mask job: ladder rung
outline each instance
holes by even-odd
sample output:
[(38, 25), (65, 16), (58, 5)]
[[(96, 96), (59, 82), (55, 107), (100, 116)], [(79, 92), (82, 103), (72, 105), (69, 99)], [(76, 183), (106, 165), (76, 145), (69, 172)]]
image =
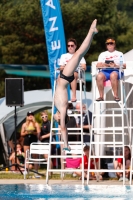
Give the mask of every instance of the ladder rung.
[[(82, 128), (67, 128), (67, 130), (75, 130), (73, 131), (77, 130), (80, 130), (81, 132)], [(62, 130), (59, 128), (52, 128), (52, 130)]]
[[(122, 172), (125, 170), (119, 169), (89, 169), (89, 172)], [(48, 169), (48, 172), (53, 172), (51, 171), (60, 172), (66, 172), (71, 171), (69, 172), (73, 171), (71, 172), (76, 171), (81, 171), (82, 173), (82, 169), (78, 169), (72, 168), (73, 169), (68, 168), (66, 169)]]
[[(68, 132), (68, 135), (81, 135), (81, 133), (81, 132)], [(61, 133), (59, 132), (57, 133), (51, 134), (54, 135), (61, 135)], [(90, 133), (85, 133), (83, 132), (82, 134), (85, 135), (90, 135)]]
[[(116, 169), (118, 170), (114, 169), (89, 169), (89, 172), (123, 172), (125, 170)], [(130, 171), (130, 170), (129, 169), (129, 171)]]
[(120, 104), (118, 103), (122, 103), (122, 101), (117, 102), (113, 100), (109, 101), (99, 101), (99, 102), (95, 100), (93, 103), (100, 104), (113, 103), (114, 104), (115, 103)]
[(66, 172), (71, 171), (69, 172), (78, 171), (82, 172), (82, 169), (80, 169), (70, 168), (72, 169), (68, 168), (66, 169), (48, 169), (49, 172), (54, 172), (52, 171), (61, 172)]
[(119, 147), (123, 147), (121, 145), (115, 144), (110, 145), (112, 144), (108, 145), (105, 146), (107, 147), (113, 147), (111, 148), (116, 147), (116, 148)]
[(91, 142), (91, 144), (115, 144), (113, 145), (118, 144), (124, 145), (123, 144), (123, 142), (117, 142), (113, 143), (115, 142), (113, 141), (109, 142)]
[[(64, 144), (64, 142), (62, 141), (54, 141), (50, 142), (50, 144)], [(77, 141), (72, 141), (74, 142), (69, 142), (69, 144), (77, 144), (82, 145), (82, 142), (80, 141), (81, 142)], [(84, 143), (83, 142), (83, 144), (84, 144)]]
[(102, 128), (98, 127), (100, 128), (92, 128), (92, 130), (123, 130), (123, 128), (121, 127), (110, 127)]
[(94, 155), (96, 156), (91, 155), (90, 158), (123, 158), (123, 156), (117, 155), (116, 156), (112, 155), (102, 155), (98, 156)]
[[(100, 132), (98, 133), (94, 133), (92, 134), (99, 135), (103, 134), (108, 135), (123, 135), (123, 133), (116, 133), (118, 132), (113, 133), (109, 132), (103, 132), (105, 133), (101, 132)], [(124, 133), (124, 135), (128, 135), (128, 133)]]
[(78, 114), (74, 113), (76, 114), (68, 114), (69, 117), (74, 117), (77, 116), (75, 117), (80, 116), (81, 118), (82, 114)]
[(113, 114), (93, 114), (94, 117), (113, 117), (111, 116), (118, 117), (122, 117), (124, 115), (120, 114), (115, 114), (111, 113)]
[[(82, 158), (82, 155), (50, 155), (49, 158)], [(70, 152), (69, 151), (69, 153), (70, 153)]]

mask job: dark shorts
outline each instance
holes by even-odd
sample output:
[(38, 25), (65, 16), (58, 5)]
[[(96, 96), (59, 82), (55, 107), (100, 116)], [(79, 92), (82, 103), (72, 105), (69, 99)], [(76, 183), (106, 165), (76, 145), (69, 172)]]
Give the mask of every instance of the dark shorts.
[(20, 164), (24, 164), (25, 160), (26, 159), (22, 156), (24, 155), (17, 155), (18, 161), (19, 159)]
[(31, 143), (36, 142), (37, 142), (37, 136), (33, 134), (29, 134), (24, 137), (24, 141), (23, 145), (26, 146), (30, 146)]
[(74, 74), (71, 76), (65, 76), (61, 70), (60, 72), (60, 78), (67, 80), (70, 84), (74, 79)]
[(124, 73), (122, 72), (121, 71), (121, 76), (119, 70), (115, 69), (109, 69), (107, 70), (103, 70), (99, 71), (101, 72), (105, 75), (106, 79), (106, 80), (110, 80), (110, 75), (112, 72), (116, 72), (118, 75), (118, 80), (123, 77)]

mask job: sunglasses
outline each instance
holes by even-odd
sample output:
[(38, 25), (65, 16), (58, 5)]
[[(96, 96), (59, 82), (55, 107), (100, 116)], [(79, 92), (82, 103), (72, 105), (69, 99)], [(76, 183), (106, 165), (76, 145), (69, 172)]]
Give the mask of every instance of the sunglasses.
[(67, 45), (67, 47), (74, 47), (74, 45)]
[(48, 118), (48, 116), (42, 116), (42, 118)]
[(106, 45), (113, 45), (115, 43), (112, 42), (108, 42), (110, 43), (106, 43)]

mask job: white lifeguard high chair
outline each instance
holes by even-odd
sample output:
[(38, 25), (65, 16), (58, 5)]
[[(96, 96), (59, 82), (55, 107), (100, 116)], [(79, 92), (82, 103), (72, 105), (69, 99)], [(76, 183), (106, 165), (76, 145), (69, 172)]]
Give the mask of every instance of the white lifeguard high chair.
[[(118, 158), (122, 158), (123, 159), (123, 163), (125, 163), (124, 153), (125, 139), (126, 134), (129, 140), (129, 145), (131, 145), (131, 143), (129, 131), (128, 116), (125, 98), (124, 79), (120, 79), (119, 84), (120, 82), (120, 100), (121, 101), (117, 102), (113, 100), (106, 100), (108, 91), (112, 89), (111, 86), (110, 81), (106, 81), (105, 84), (104, 95), (105, 93), (104, 100), (104, 101), (97, 102), (95, 98), (98, 98), (99, 94), (96, 83), (96, 79), (97, 71), (96, 66), (97, 62), (92, 62), (92, 84), (93, 100), (92, 127), (91, 132), (90, 149), (90, 153), (92, 148), (94, 153), (95, 150), (95, 154), (90, 154), (89, 161), (90, 164), (92, 158), (93, 159), (98, 158), (99, 160), (104, 159), (110, 159), (110, 157), (113, 161)], [(94, 172), (96, 173), (97, 181), (99, 180), (99, 173), (106, 172), (122, 172), (123, 174), (123, 185), (125, 182), (125, 165), (123, 165), (123, 169), (122, 170), (110, 169), (100, 169), (100, 165), (98, 169), (90, 169), (88, 163), (88, 176), (87, 185), (89, 181), (89, 174), (90, 172)], [(112, 155), (107, 155), (108, 148), (112, 150)], [(92, 141), (92, 137), (94, 133), (94, 141)], [(123, 153), (124, 154), (120, 155), (122, 151)]]
[[(78, 145), (78, 149), (77, 154), (79, 155), (71, 155), (71, 150), (68, 155), (68, 153), (62, 151), (63, 141), (61, 141), (61, 136), (60, 127), (54, 127), (54, 122), (53, 117), (55, 113), (54, 112), (55, 107), (54, 104), (54, 100), (52, 106), (51, 124), (50, 143), (50, 149), (48, 158), (47, 171), (48, 172), (60, 172), (61, 174), (61, 179), (63, 180), (64, 173), (68, 172), (71, 173), (75, 171), (83, 172), (82, 173), (82, 184), (84, 184), (84, 165), (81, 166), (83, 166), (82, 169), (77, 169), (65, 168), (64, 165), (64, 160), (67, 158), (82, 158), (82, 162), (84, 163), (83, 158), (84, 160), (83, 153), (83, 146), (84, 148), (83, 139), (83, 121), (82, 112), (83, 114), (82, 105), (82, 96), (84, 93), (84, 95), (86, 99), (85, 91), (83, 92), (82, 90), (82, 86), (86, 84), (85, 77), (85, 72), (81, 69), (79, 67), (78, 75), (79, 73), (79, 80), (78, 78), (79, 88), (79, 100), (76, 101), (76, 103), (79, 102), (80, 104), (80, 113), (76, 114), (75, 111), (77, 110), (72, 110), (73, 112), (72, 114), (68, 114), (68, 116), (80, 117), (81, 121), (81, 127), (79, 128), (68, 128), (69, 133), (67, 134), (74, 135), (80, 135), (81, 139), (81, 141), (69, 142), (69, 144), (72, 149), (72, 153), (77, 151), (76, 150), (76, 149)], [(50, 169), (50, 160), (53, 158), (60, 159), (61, 161), (61, 169), (58, 168), (54, 169)], [(51, 146), (52, 144), (56, 145), (60, 145), (61, 153), (61, 155), (51, 155)], [(59, 141), (52, 141), (52, 135), (58, 135)], [(54, 91), (55, 92), (57, 82), (55, 78)], [(47, 177), (46, 183), (48, 184), (49, 180)], [(86, 104), (87, 111), (88, 113), (88, 109)], [(74, 147), (75, 145), (75, 149), (74, 151)], [(56, 73), (55, 75), (56, 78)], [(56, 70), (54, 71), (56, 72)], [(81, 150), (82, 148), (82, 152)], [(54, 96), (54, 93), (53, 94)], [(75, 132), (76, 131), (78, 132)]]

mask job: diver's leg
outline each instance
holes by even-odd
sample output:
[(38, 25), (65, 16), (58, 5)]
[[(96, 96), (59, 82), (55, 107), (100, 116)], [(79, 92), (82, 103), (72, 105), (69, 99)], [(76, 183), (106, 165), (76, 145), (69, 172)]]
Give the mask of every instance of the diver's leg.
[(80, 47), (75, 53), (71, 59), (69, 61), (65, 67), (63, 71), (63, 74), (66, 76), (71, 76), (74, 72), (78, 65), (82, 57), (85, 55), (89, 48), (90, 47), (93, 36), (98, 32), (96, 28), (97, 20), (95, 19), (92, 23), (90, 27), (89, 31), (86, 37)]

